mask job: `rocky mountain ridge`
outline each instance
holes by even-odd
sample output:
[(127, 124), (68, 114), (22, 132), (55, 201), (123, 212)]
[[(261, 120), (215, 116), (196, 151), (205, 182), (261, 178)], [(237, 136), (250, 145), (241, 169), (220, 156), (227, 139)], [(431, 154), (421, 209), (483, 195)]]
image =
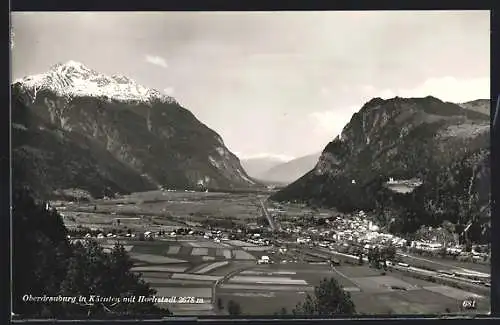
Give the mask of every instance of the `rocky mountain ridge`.
[(77, 188), (89, 191), (94, 196), (101, 196), (108, 193), (141, 191), (164, 187), (181, 189), (212, 188), (246, 188), (256, 185), (243, 169), (238, 158), (226, 148), (222, 139), (218, 134), (199, 121), (192, 113), (178, 104), (173, 98), (138, 85), (131, 79), (105, 76), (71, 60), (65, 64), (55, 66), (45, 74), (24, 78), (15, 82), (12, 87), (13, 156), (17, 180), (33, 185), (37, 190), (48, 195), (57, 190), (68, 188)]
[(59, 63), (52, 66), (47, 72), (40, 74), (28, 76), (14, 81), (14, 83), (23, 88), (31, 98), (32, 102), (36, 101), (36, 97), (39, 90), (49, 90), (59, 97), (71, 98), (72, 97), (94, 97), (104, 100), (133, 101), (146, 103), (155, 101), (171, 103), (176, 103), (175, 99), (156, 90), (148, 88), (138, 84), (133, 80), (125, 76), (116, 74), (111, 76), (106, 75), (89, 68), (82, 63), (71, 60), (65, 63)]
[(490, 103), (490, 99), (477, 99), (479, 100), (475, 100), (459, 104), (462, 107), (466, 109), (475, 111), (488, 115), (490, 115), (490, 107), (491, 107)]
[[(394, 98), (386, 100), (375, 98), (366, 103), (351, 119), (339, 136), (329, 143), (323, 151), (314, 169), (273, 196), (272, 200), (308, 202), (313, 205), (333, 206), (344, 211), (366, 210), (372, 211), (390, 224), (398, 232), (411, 232), (423, 224), (437, 225), (446, 220), (459, 224), (480, 220), (483, 226), (488, 223), (489, 189), (489, 135), (490, 121), (489, 116), (453, 103), (447, 103), (431, 96), (423, 98)], [(395, 192), (385, 185), (392, 178), (398, 180), (418, 180), (422, 185), (405, 194)]]

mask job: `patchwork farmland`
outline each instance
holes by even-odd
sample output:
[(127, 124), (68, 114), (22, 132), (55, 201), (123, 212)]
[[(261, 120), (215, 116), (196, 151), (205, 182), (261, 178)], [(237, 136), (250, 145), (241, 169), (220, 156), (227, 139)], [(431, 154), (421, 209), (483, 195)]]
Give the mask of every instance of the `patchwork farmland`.
[(205, 315), (226, 314), (226, 310), (217, 308), (218, 300), (224, 304), (231, 300), (238, 302), (241, 306), (243, 313), (251, 315), (272, 314), (284, 310), (291, 311), (324, 278), (334, 277), (345, 291), (349, 292), (359, 312), (369, 314), (422, 314), (450, 312), (458, 312), (463, 298), (474, 296), (478, 303), (478, 308), (488, 311), (489, 305), (489, 297), (450, 287), (412, 278), (393, 271), (381, 276), (380, 271), (364, 266), (338, 266), (333, 269), (323, 264), (292, 263), (284, 264), (257, 265), (256, 261), (263, 253), (251, 250), (256, 246), (243, 246), (244, 242), (232, 241), (217, 243), (202, 239), (194, 241), (168, 240), (129, 242), (125, 244), (136, 264), (133, 270), (142, 274), (142, 278), (156, 288), (158, 296), (171, 297), (193, 297), (197, 302), (192, 304), (184, 303), (163, 305), (177, 315)]
[[(71, 227), (82, 225), (106, 230), (115, 227), (117, 217), (121, 220), (121, 227), (137, 232), (165, 230), (168, 235), (149, 240), (140, 240), (136, 238), (105, 238), (97, 239), (105, 249), (110, 249), (116, 243), (122, 244), (129, 253), (134, 262), (133, 271), (137, 273), (157, 291), (156, 296), (185, 298), (192, 301), (180, 301), (161, 304), (177, 315), (228, 315), (227, 305), (230, 300), (239, 303), (243, 315), (271, 315), (285, 311), (289, 313), (307, 294), (311, 294), (322, 279), (333, 277), (351, 297), (359, 314), (407, 314), (458, 313), (463, 299), (473, 296), (477, 302), (477, 312), (487, 312), (489, 308), (489, 295), (456, 288), (412, 277), (407, 273), (395, 271), (382, 272), (364, 265), (344, 264), (331, 268), (322, 257), (311, 254), (311, 249), (294, 245), (285, 253), (278, 253), (276, 245), (257, 244), (245, 238), (218, 240), (206, 238), (202, 235), (169, 236), (168, 232), (187, 226), (205, 232), (209, 230), (202, 223), (207, 220), (231, 220), (233, 227), (243, 227), (254, 221), (259, 215), (259, 195), (252, 194), (151, 192), (136, 194), (115, 200), (102, 201), (68, 206), (62, 209), (66, 223)], [(264, 255), (270, 257), (272, 264), (257, 264), (258, 260)], [(234, 232), (234, 229), (225, 229), (226, 233)]]

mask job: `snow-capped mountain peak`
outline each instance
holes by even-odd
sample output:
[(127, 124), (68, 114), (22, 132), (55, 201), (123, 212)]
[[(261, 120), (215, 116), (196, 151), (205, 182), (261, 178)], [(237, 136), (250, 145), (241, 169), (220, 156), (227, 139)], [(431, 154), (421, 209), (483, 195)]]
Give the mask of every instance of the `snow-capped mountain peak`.
[(25, 77), (15, 81), (15, 84), (19, 83), (26, 88), (33, 90), (33, 100), (35, 100), (37, 92), (43, 89), (48, 89), (55, 92), (59, 95), (73, 97), (82, 97), (86, 96), (95, 97), (102, 97), (122, 101), (138, 101), (149, 102), (153, 100), (157, 100), (165, 102), (176, 103), (175, 99), (156, 90), (147, 88), (138, 84), (133, 80), (125, 76), (117, 74), (108, 76), (89, 68), (80, 62), (71, 60), (65, 63), (59, 63), (54, 65), (45, 73)]
[(50, 71), (67, 72), (73, 72), (80, 73), (91, 72), (92, 70), (83, 64), (83, 63), (71, 60), (70, 60), (65, 63), (60, 62), (54, 65), (50, 68)]

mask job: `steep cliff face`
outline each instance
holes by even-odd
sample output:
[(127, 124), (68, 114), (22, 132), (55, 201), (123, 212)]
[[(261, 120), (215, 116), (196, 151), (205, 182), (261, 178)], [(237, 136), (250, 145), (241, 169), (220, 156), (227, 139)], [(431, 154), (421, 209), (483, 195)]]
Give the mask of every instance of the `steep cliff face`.
[[(395, 212), (404, 205), (410, 205), (412, 210), (402, 214), (419, 213), (418, 220), (406, 222), (400, 227), (402, 231), (410, 231), (421, 224), (436, 224), (445, 219), (463, 223), (474, 215), (484, 214), (485, 208), (489, 203), (489, 136), (490, 120), (488, 115), (431, 97), (406, 99), (397, 97), (387, 100), (376, 98), (366, 103), (345, 127), (340, 135), (326, 146), (315, 168), (298, 180), (274, 195), (272, 199), (284, 201), (305, 201), (320, 205), (335, 206), (348, 212), (356, 209), (377, 210), (382, 206)], [(390, 178), (394, 179), (388, 184), (412, 184), (413, 188), (401, 192), (387, 185)]]
[(14, 83), (12, 89), (14, 136), (14, 164), (24, 165), (22, 173), (30, 176), (28, 182), (35, 183), (45, 192), (63, 188), (74, 188), (91, 189), (94, 194), (102, 193), (106, 187), (115, 192), (148, 190), (162, 186), (181, 189), (202, 187), (221, 188), (244, 188), (254, 185), (241, 166), (238, 158), (226, 148), (220, 136), (196, 119), (193, 114), (178, 104), (174, 99), (143, 87), (124, 77), (108, 77), (91, 70), (80, 64), (71, 61), (65, 65), (56, 65), (47, 74), (24, 78)]

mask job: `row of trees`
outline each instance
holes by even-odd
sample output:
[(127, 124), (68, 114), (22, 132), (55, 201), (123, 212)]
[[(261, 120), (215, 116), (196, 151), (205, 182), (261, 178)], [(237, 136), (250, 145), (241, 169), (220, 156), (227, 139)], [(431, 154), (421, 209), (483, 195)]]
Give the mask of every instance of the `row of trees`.
[[(227, 313), (228, 311), (229, 315), (236, 316), (241, 315), (242, 311), (241, 306), (240, 304), (233, 300), (229, 300), (227, 306)], [(221, 298), (218, 298), (217, 303), (217, 307), (220, 311), (224, 310), (224, 306), (223, 302)]]
[(382, 265), (386, 270), (387, 266), (387, 261), (394, 261), (396, 257), (396, 248), (390, 244), (389, 246), (377, 247), (371, 248), (368, 252), (367, 256), (369, 264), (376, 268), (380, 268)]
[(97, 295), (109, 297), (152, 296), (156, 292), (136, 274), (130, 271), (133, 264), (129, 256), (122, 246), (117, 245), (108, 254), (95, 242), (91, 240), (74, 244), (70, 243), (67, 238), (68, 231), (64, 225), (60, 216), (55, 210), (46, 210), (44, 204), (35, 201), (31, 192), (25, 188), (16, 188), (13, 194), (13, 241), (12, 262), (13, 272), (12, 276), (13, 288), (13, 312), (23, 318), (88, 318), (123, 317), (161, 317), (171, 314), (168, 310), (161, 309), (152, 303), (120, 303), (122, 304), (81, 302), (73, 303), (32, 303), (23, 301), (23, 295), (42, 296), (84, 296)]

